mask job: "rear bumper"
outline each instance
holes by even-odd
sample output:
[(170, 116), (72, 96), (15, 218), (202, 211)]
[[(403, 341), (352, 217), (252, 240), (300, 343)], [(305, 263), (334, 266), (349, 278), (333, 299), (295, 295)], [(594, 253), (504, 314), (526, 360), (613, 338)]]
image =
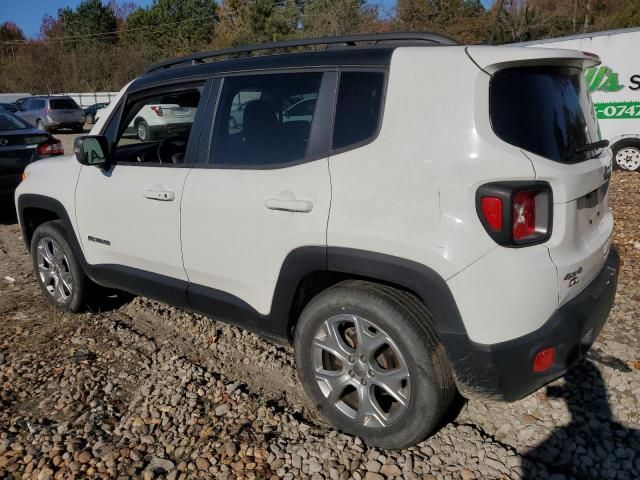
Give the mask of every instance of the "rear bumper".
[[(541, 328), (519, 338), (491, 345), (478, 344), (466, 338), (448, 338), (448, 355), (453, 367), (458, 387), (466, 398), (482, 398), (512, 401), (520, 399), (551, 381), (561, 376), (570, 368), (582, 360), (590, 347), (595, 341), (608, 317), (615, 297), (619, 267), (619, 255), (612, 246), (602, 270), (590, 285), (575, 298), (557, 310)], [(553, 346), (557, 348), (555, 363), (548, 371), (536, 374), (532, 369), (534, 357), (541, 350)]]

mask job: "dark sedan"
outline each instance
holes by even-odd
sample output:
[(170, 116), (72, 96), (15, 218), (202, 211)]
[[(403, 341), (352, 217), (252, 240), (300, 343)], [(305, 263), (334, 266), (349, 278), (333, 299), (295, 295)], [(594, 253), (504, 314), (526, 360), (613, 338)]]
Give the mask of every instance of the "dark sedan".
[(0, 195), (12, 194), (15, 189), (20, 182), (25, 168), (31, 162), (47, 157), (64, 154), (62, 143), (51, 135), (35, 128), (20, 118), (6, 110), (0, 110)]
[(82, 108), (86, 116), (86, 122), (89, 124), (94, 124), (96, 120), (95, 115), (98, 110), (105, 108), (110, 104), (108, 103), (97, 103), (90, 106)]

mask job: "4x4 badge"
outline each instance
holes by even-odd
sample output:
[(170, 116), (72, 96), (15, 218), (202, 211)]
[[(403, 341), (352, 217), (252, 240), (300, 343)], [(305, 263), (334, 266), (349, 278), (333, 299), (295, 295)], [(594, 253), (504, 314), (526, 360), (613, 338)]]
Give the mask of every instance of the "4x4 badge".
[(569, 285), (567, 286), (571, 287), (578, 283), (579, 283), (578, 275), (582, 273), (583, 269), (581, 265), (578, 269), (572, 272), (567, 273), (565, 277), (564, 278), (565, 281), (569, 281)]

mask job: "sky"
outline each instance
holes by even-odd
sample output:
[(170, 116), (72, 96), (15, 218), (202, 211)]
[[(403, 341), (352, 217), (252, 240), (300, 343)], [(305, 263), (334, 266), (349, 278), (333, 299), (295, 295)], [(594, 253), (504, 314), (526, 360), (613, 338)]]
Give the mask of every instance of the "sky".
[[(75, 7), (83, 0), (0, 0), (0, 23), (7, 21), (12, 21), (22, 28), (26, 36), (32, 38), (38, 35), (42, 19), (47, 14), (55, 16), (59, 8), (70, 7)], [(151, 4), (153, 0), (129, 0), (138, 5), (143, 6), (147, 6)], [(385, 6), (392, 6), (396, 0), (381, 0)], [(494, 0), (481, 0), (486, 7), (492, 4)]]

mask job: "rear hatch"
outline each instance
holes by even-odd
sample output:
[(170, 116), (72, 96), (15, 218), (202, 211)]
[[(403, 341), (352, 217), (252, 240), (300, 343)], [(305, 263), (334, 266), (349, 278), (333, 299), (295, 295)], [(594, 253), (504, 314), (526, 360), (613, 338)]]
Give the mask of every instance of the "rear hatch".
[(49, 115), (53, 121), (64, 123), (75, 123), (83, 121), (83, 113), (73, 99), (69, 98), (57, 98), (49, 100)]
[(608, 206), (608, 189), (611, 170), (611, 156), (609, 148), (589, 146), (601, 139), (592, 101), (584, 77), (584, 69), (600, 62), (596, 55), (568, 50), (515, 47), (469, 47), (468, 53), (478, 66), (491, 75), (490, 88), (490, 115), (493, 131), (500, 139), (519, 148), (531, 162), (536, 174), (536, 180), (549, 182), (553, 193), (553, 221), (551, 238), (546, 244), (551, 258), (558, 270), (559, 305), (572, 299), (588, 286), (602, 268), (610, 247), (613, 219)]

